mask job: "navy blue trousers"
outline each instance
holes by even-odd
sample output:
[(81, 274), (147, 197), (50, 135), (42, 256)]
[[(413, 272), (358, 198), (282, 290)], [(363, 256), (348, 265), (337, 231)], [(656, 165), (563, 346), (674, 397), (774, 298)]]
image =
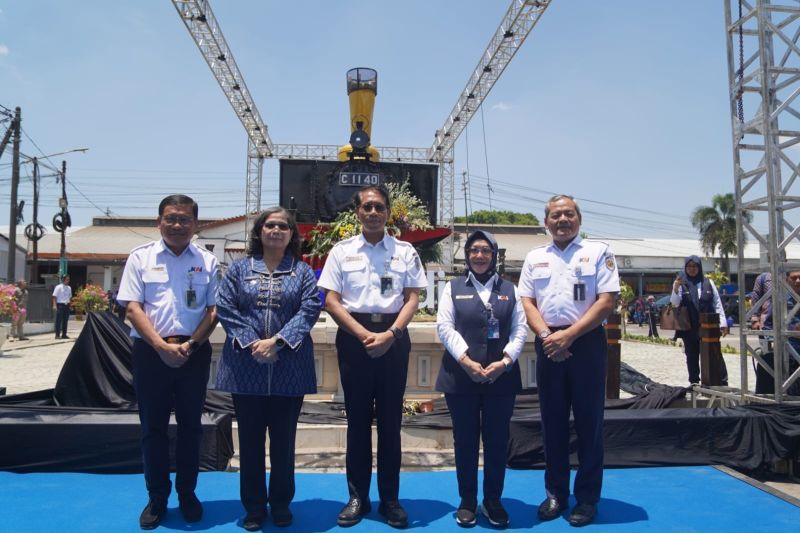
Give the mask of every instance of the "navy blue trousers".
[(168, 432), (170, 413), (174, 407), (177, 429), (175, 452), (176, 490), (179, 495), (193, 492), (196, 486), (199, 467), (199, 448), (202, 435), (201, 416), (205, 398), (212, 350), (210, 343), (206, 342), (196, 348), (186, 363), (181, 368), (172, 368), (163, 363), (158, 354), (149, 344), (138, 338), (134, 340), (132, 355), (134, 381), (142, 432), (142, 449), (146, 486), (151, 499), (166, 502), (171, 490), (169, 437)]
[(455, 456), (459, 495), (461, 499), (472, 506), (477, 503), (478, 485), (479, 439), (483, 440), (484, 466), (483, 495), (486, 500), (499, 500), (503, 493), (509, 436), (509, 424), (514, 408), (515, 395), (501, 394), (448, 394), (445, 397), (453, 425)]
[(573, 414), (577, 442), (578, 468), (574, 484), (574, 494), (579, 503), (595, 504), (600, 500), (603, 472), (603, 426), (607, 356), (606, 334), (601, 326), (578, 338), (569, 349), (573, 355), (563, 362), (552, 362), (543, 352), (541, 341), (537, 338), (536, 344), (537, 358), (536, 362), (538, 391), (539, 395), (543, 430), (546, 467), (545, 472), (545, 487), (548, 495), (566, 504), (569, 495), (570, 463), (570, 410)]
[(398, 500), (399, 491), (399, 475), (401, 463), (401, 429), (403, 398), (406, 384), (410, 346), (408, 334), (397, 340), (383, 356), (373, 359), (366, 352), (360, 340), (340, 328), (337, 333), (336, 344), (341, 382), (345, 398), (345, 406), (348, 425), (347, 434), (346, 471), (349, 493), (365, 501), (369, 501), (372, 465), (372, 433), (371, 426), (374, 412), (377, 422), (377, 479), (379, 496), (382, 501)]
[(67, 337), (67, 326), (70, 312), (69, 311), (69, 305), (65, 303), (58, 303), (57, 305), (55, 323), (55, 337)]
[[(248, 513), (263, 513), (268, 501), (273, 508), (287, 508), (295, 493), (294, 469), (295, 463), (295, 441), (297, 425), (303, 401), (303, 396), (292, 397), (232, 394), (237, 420), (240, 451), (240, 496), (243, 506)], [(270, 463), (269, 490), (267, 490), (265, 468), (265, 438), (268, 430), (270, 441), (269, 449)]]

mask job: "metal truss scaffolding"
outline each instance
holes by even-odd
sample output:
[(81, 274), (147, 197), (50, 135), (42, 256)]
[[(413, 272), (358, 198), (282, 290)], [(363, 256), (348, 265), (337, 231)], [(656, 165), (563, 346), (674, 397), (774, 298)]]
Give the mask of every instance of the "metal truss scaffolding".
[(197, 46), (247, 133), (248, 137), (248, 155), (246, 186), (246, 216), (245, 236), (248, 232), (251, 216), (260, 210), (263, 158), (272, 156), (273, 147), (266, 124), (262, 120), (244, 80), (209, 4), (208, 0), (173, 0), (174, 5)]
[[(527, 37), (551, 2), (551, 0), (513, 0), (472, 73), (441, 129), (436, 131), (434, 143), (429, 150), (428, 159), (440, 164), (440, 223), (453, 229), (454, 207), (454, 194), (453, 149), (458, 138)], [(443, 259), (448, 268), (453, 266), (454, 242), (452, 235), (444, 243)]]
[[(733, 141), (734, 178), (737, 209), (738, 264), (740, 288), (744, 289), (745, 272), (770, 272), (773, 287), (745, 314), (744, 297), (740, 298), (741, 333), (741, 401), (769, 401), (773, 398), (757, 397), (748, 391), (747, 366), (753, 358), (773, 374), (775, 385), (774, 401), (781, 403), (797, 399), (787, 396), (788, 388), (800, 377), (800, 369), (790, 373), (790, 360), (800, 361), (800, 355), (788, 341), (793, 338), (800, 339), (800, 331), (790, 330), (789, 325), (800, 310), (800, 304), (787, 308), (788, 296), (800, 303), (800, 297), (786, 282), (787, 271), (800, 270), (800, 261), (786, 261), (786, 245), (797, 242), (800, 231), (800, 199), (798, 179), (800, 175), (800, 91), (800, 6), (796, 0), (725, 0), (725, 9)], [(749, 329), (751, 315), (764, 304), (771, 304), (773, 311), (773, 331), (762, 332)], [(773, 338), (774, 365), (770, 368), (761, 356), (761, 351), (750, 348), (746, 335), (760, 334)], [(765, 252), (756, 267), (744, 265), (744, 248), (746, 240), (758, 242)], [(749, 223), (744, 212), (753, 215)]]
[[(454, 196), (454, 146), (461, 132), (467, 125), (552, 0), (512, 0), (511, 4), (441, 129), (436, 131), (435, 141), (429, 149), (402, 147), (378, 147), (382, 161), (389, 161), (438, 164), (440, 187), (440, 223), (453, 230)], [(251, 216), (260, 210), (264, 158), (336, 159), (338, 146), (324, 145), (273, 144), (269, 137), (266, 124), (264, 124), (207, 0), (171, 0), (248, 135), (248, 151), (245, 236), (249, 228)], [(452, 234), (444, 243), (443, 260), (448, 269), (452, 269), (454, 251)]]

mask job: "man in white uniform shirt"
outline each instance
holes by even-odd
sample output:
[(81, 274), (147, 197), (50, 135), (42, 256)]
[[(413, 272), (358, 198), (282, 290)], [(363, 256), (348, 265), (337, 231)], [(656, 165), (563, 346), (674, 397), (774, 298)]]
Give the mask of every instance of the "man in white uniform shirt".
[(201, 416), (209, 373), (211, 348), (207, 340), (216, 322), (215, 298), (218, 281), (217, 259), (209, 252), (190, 242), (197, 228), (198, 205), (185, 195), (171, 195), (161, 201), (157, 220), (162, 239), (136, 248), (131, 253), (126, 264), (117, 298), (120, 305), (126, 306), (126, 315), (133, 325), (131, 334), (134, 338), (132, 357), (135, 388), (142, 430), (142, 445), (145, 479), (150, 501), (140, 515), (140, 527), (147, 530), (157, 527), (167, 510), (167, 502), (171, 490), (168, 426), (173, 406), (177, 425), (175, 456), (176, 471), (175, 484), (181, 512), (187, 522), (196, 522), (202, 518), (202, 506), (195, 494), (199, 465), (199, 446), (202, 435)]
[(362, 234), (337, 243), (330, 252), (318, 283), (326, 292), (326, 309), (339, 326), (336, 345), (348, 423), (346, 461), (349, 501), (337, 516), (337, 523), (344, 527), (355, 525), (371, 510), (369, 495), (372, 464), (371, 427), (374, 406), (378, 427), (377, 477), (380, 500), (379, 512), (391, 527), (407, 527), (407, 514), (398, 501), (401, 456), (400, 429), (410, 347), (406, 328), (418, 307), (420, 288), (427, 285), (424, 269), (412, 245), (388, 235), (385, 228), (390, 211), (389, 195), (383, 187), (369, 186), (361, 189), (354, 197), (354, 207), (362, 228)]
[(545, 224), (554, 242), (534, 249), (526, 257), (518, 287), (529, 326), (538, 335), (536, 369), (543, 429), (546, 467), (545, 478), (546, 498), (538, 508), (539, 520), (551, 520), (561, 515), (568, 505), (570, 473), (569, 442), (570, 438), (569, 417), (572, 410), (577, 435), (579, 465), (574, 484), (574, 493), (578, 503), (568, 518), (572, 526), (584, 526), (594, 519), (602, 485), (603, 465), (603, 421), (606, 377), (607, 343), (602, 323), (612, 311), (620, 285), (615, 259), (607, 244), (582, 238), (579, 234), (582, 219), (580, 210), (573, 198), (565, 195), (551, 197), (545, 207)]
[(61, 283), (56, 286), (52, 295), (52, 299), (53, 309), (56, 313), (55, 322), (55, 339), (61, 338), (67, 339), (67, 327), (69, 316), (69, 308), (72, 296), (72, 290), (69, 284), (70, 279), (69, 275), (64, 275)]

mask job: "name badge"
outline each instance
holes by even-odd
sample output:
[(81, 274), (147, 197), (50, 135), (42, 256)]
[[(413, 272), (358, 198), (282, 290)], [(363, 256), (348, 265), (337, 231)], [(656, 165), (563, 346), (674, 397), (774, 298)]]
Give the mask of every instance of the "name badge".
[(473, 295), (456, 295), (455, 298), (456, 300), (467, 299), (472, 299), (473, 297)]

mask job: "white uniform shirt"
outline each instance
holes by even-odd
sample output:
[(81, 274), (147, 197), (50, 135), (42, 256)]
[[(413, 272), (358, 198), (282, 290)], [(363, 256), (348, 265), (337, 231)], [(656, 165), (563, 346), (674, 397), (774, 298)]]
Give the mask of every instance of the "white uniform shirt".
[[(719, 316), (720, 326), (722, 328), (728, 327), (727, 320), (718, 291), (714, 283), (709, 280), (709, 282), (713, 292), (713, 302), (716, 312)], [(678, 307), (681, 303), (684, 289), (683, 285), (680, 285), (677, 295), (674, 290), (670, 292), (670, 302), (674, 307)], [(702, 289), (703, 283), (699, 283), (697, 286), (698, 297), (702, 296)]]
[[(215, 305), (218, 282), (218, 264), (213, 254), (190, 243), (178, 257), (166, 246), (162, 239), (134, 248), (126, 263), (117, 298), (121, 306), (133, 301), (143, 304), (144, 312), (160, 337), (191, 335), (196, 329), (205, 314), (207, 307)], [(191, 287), (196, 292), (194, 305), (190, 307), (187, 301), (187, 292)], [(131, 336), (141, 337), (135, 329), (131, 329)]]
[[(335, 244), (329, 254), (318, 282), (318, 287), (339, 293), (344, 307), (349, 313), (398, 313), (404, 304), (403, 288), (422, 288), (427, 286), (427, 279), (421, 262), (412, 245), (385, 234), (383, 239), (374, 245), (364, 240), (363, 233)], [(389, 294), (381, 294), (381, 277), (388, 275), (392, 277), (392, 289)]]
[[(458, 360), (462, 354), (468, 351), (468, 344), (455, 328), (455, 315), (451, 292), (451, 283), (448, 281), (440, 297), (437, 315), (437, 330), (439, 338), (447, 350), (454, 359)], [(516, 303), (512, 315), (512, 323), (509, 340), (503, 350), (513, 361), (517, 360), (522, 350), (527, 337), (527, 329), (526, 319), (518, 292), (515, 286)], [(497, 278), (496, 273), (487, 281), (486, 285), (481, 284), (471, 273), (467, 274), (471, 279), (482, 302), (487, 304), (491, 295), (491, 290)]]
[[(577, 237), (562, 251), (553, 243), (533, 249), (527, 256), (523, 266), (518, 289), (520, 296), (534, 298), (538, 309), (547, 325), (554, 327), (570, 326), (579, 320), (595, 302), (599, 293), (619, 293), (620, 287), (616, 261), (607, 243)], [(585, 298), (582, 302), (575, 300), (574, 287), (579, 281), (585, 284)]]
[(63, 283), (59, 283), (55, 288), (52, 295), (56, 300), (56, 304), (69, 304), (72, 297), (72, 290), (70, 286)]

